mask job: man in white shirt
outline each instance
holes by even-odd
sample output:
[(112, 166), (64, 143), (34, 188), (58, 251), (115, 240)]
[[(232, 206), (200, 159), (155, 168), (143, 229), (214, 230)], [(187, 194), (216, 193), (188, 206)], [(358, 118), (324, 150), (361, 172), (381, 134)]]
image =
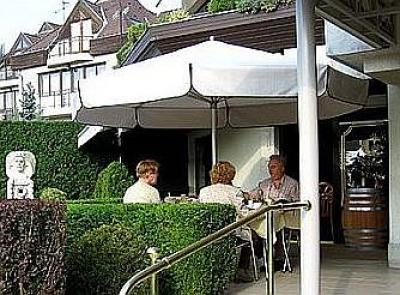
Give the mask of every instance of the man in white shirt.
[(136, 168), (136, 176), (138, 177), (138, 181), (128, 188), (125, 194), (123, 199), (123, 203), (161, 203), (160, 196), (158, 190), (153, 186), (157, 184), (159, 164), (154, 160), (144, 160), (139, 162)]

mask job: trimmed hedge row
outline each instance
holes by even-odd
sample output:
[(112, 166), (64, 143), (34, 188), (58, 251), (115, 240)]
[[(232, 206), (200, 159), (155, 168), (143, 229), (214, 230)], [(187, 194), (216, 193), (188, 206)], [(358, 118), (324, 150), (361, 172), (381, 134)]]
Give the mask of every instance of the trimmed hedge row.
[(65, 204), (55, 201), (29, 200), (2, 200), (0, 204), (0, 294), (6, 295), (17, 294), (35, 295), (40, 294), (65, 294), (65, 277), (64, 254), (66, 238), (65, 225)]
[(78, 134), (82, 128), (82, 125), (72, 122), (48, 122), (44, 121), (34, 122), (11, 122), (5, 121), (0, 123), (0, 160), (2, 164), (0, 167), (0, 196), (6, 196), (6, 190), (5, 186), (7, 178), (5, 172), (5, 157), (9, 152), (19, 150), (27, 150), (33, 152), (37, 161), (37, 170), (33, 178), (35, 185), (35, 192), (38, 192), (47, 187), (57, 188), (65, 192), (70, 199), (76, 199), (80, 197), (87, 197), (92, 194), (98, 173), (103, 168), (101, 162), (112, 162), (104, 157), (89, 155), (78, 150)]
[(133, 177), (129, 175), (129, 171), (124, 164), (117, 162), (112, 162), (103, 170), (99, 173), (94, 192), (92, 196), (94, 199), (99, 198), (119, 198), (123, 197), (125, 192), (129, 186), (133, 185)]
[[(139, 270), (149, 263), (147, 256), (144, 252), (148, 247), (155, 246), (159, 248), (162, 258), (235, 221), (235, 210), (231, 206), (212, 204), (163, 204), (159, 205), (141, 204), (74, 204), (68, 203), (67, 246), (67, 294), (117, 294), (126, 279), (132, 275), (134, 270)], [(202, 250), (160, 274), (160, 294), (189, 295), (203, 295), (220, 294), (233, 277), (236, 265), (236, 252), (234, 246), (234, 239), (230, 237)], [(134, 294), (149, 294), (145, 285), (141, 289), (135, 290)], [(134, 267), (129, 269), (128, 259)], [(115, 266), (121, 264), (121, 269)], [(108, 224), (112, 227), (103, 227)]]
[(122, 204), (123, 200), (123, 198), (98, 198), (96, 199), (85, 199), (71, 200), (67, 200), (68, 204), (104, 204)]

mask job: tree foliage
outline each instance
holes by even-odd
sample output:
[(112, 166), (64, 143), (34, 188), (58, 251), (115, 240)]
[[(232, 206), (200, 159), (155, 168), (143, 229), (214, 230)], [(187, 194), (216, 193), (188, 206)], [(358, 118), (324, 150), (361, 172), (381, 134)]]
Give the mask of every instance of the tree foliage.
[(37, 103), (35, 93), (35, 89), (30, 81), (28, 84), (26, 84), (22, 92), (22, 98), (20, 99), (21, 109), (18, 114), (20, 119), (25, 121), (29, 121), (34, 120), (39, 118), (40, 114), (40, 109)]

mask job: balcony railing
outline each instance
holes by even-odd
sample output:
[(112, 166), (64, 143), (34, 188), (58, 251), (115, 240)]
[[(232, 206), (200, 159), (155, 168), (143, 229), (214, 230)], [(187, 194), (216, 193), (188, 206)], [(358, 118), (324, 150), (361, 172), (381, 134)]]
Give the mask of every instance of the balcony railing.
[(43, 93), (40, 99), (40, 105), (42, 110), (44, 110), (52, 108), (54, 109), (67, 108), (71, 107), (71, 91), (68, 89), (61, 91), (53, 91), (49, 93)]
[(72, 37), (69, 39), (63, 40), (57, 43), (55, 47), (51, 50), (49, 54), (49, 58), (56, 57), (65, 56), (65, 55), (81, 53), (89, 52), (90, 48), (90, 40), (93, 39), (93, 36), (75, 36), (77, 37)]
[(17, 112), (12, 108), (0, 108), (0, 121), (3, 120), (10, 120), (14, 119), (17, 115)]
[(18, 78), (18, 73), (14, 71), (11, 70), (3, 71), (0, 70), (0, 81), (5, 80), (9, 80)]

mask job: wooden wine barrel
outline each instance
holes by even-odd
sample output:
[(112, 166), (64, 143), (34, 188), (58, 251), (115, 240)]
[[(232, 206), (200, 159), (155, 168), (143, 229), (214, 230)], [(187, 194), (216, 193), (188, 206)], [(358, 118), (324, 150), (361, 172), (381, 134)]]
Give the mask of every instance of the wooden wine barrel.
[(347, 190), (345, 198), (344, 207), (342, 213), (342, 222), (344, 233), (345, 242), (346, 246), (364, 249), (386, 248), (388, 240), (388, 217), (387, 202), (385, 197), (382, 192), (371, 188), (352, 188)]

